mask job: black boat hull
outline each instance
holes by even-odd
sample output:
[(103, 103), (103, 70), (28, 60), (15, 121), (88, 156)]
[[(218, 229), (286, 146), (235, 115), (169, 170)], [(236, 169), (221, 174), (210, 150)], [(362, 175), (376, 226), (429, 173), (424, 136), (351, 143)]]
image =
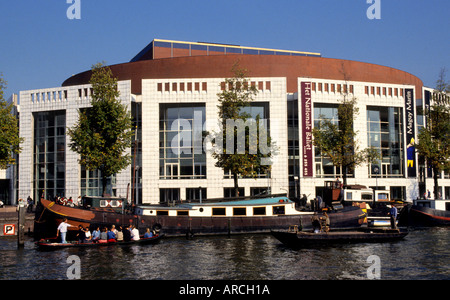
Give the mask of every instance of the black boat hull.
[(284, 244), (290, 247), (320, 246), (330, 244), (355, 243), (368, 243), (389, 242), (403, 239), (408, 233), (407, 231), (384, 229), (370, 229), (372, 230), (349, 231), (330, 232), (326, 233), (322, 232), (320, 233), (298, 232), (281, 231), (273, 230), (271, 232), (274, 237)]
[(450, 226), (450, 211), (438, 210), (422, 206), (412, 205), (409, 210), (409, 224), (413, 226)]

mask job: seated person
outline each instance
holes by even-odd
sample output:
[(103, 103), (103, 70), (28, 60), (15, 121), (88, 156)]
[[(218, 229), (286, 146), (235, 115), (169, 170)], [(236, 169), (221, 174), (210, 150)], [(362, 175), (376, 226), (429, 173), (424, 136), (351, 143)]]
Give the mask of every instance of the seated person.
[(144, 233), (144, 238), (151, 238), (153, 237), (153, 233), (151, 232), (149, 228), (147, 228), (146, 231), (145, 235)]
[(116, 242), (116, 237), (115, 233), (111, 230), (108, 230), (107, 233), (107, 239), (108, 243), (115, 242)]
[(100, 237), (98, 241), (100, 243), (107, 243), (108, 238), (107, 229), (105, 226), (102, 230), (101, 234), (100, 232)]

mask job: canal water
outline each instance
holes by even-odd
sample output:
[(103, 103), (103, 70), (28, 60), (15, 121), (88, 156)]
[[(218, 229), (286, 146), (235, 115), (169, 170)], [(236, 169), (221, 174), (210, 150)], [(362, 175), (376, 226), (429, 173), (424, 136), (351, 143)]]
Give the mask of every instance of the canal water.
[(0, 280), (37, 279), (53, 280), (68, 279), (68, 271), (74, 264), (73, 257), (79, 258), (80, 278), (84, 280), (99, 279), (223, 280), (252, 280), (349, 279), (366, 279), (372, 274), (381, 279), (450, 279), (450, 228), (413, 229), (404, 240), (390, 243), (373, 243), (351, 244), (295, 250), (285, 246), (270, 235), (247, 235), (227, 237), (198, 237), (189, 240), (181, 238), (168, 238), (155, 245), (112, 246), (86, 249), (76, 248), (42, 252), (36, 249), (31, 239), (26, 242), (24, 249), (17, 250), (16, 239), (0, 238)]

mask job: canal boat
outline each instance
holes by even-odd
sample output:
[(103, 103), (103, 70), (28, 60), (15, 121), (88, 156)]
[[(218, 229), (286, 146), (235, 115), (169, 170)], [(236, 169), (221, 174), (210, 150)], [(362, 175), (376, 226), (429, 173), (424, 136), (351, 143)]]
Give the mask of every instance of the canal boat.
[(149, 238), (144, 238), (143, 236), (138, 240), (125, 241), (109, 242), (91, 243), (93, 242), (88, 243), (70, 242), (66, 243), (62, 243), (58, 242), (58, 238), (42, 239), (40, 241), (36, 242), (36, 246), (41, 250), (51, 250), (69, 248), (91, 248), (109, 246), (137, 245), (144, 245), (155, 244), (159, 242), (164, 236), (164, 234), (159, 234)]
[[(89, 227), (117, 225), (135, 225), (142, 234), (147, 228), (160, 227), (167, 236), (222, 235), (249, 233), (269, 233), (272, 228), (284, 228), (292, 224), (296, 224), (306, 228), (311, 228), (311, 217), (314, 211), (298, 211), (294, 202), (281, 195), (268, 196), (251, 198), (240, 198), (231, 200), (223, 199), (211, 199), (200, 202), (186, 202), (167, 205), (137, 205), (132, 213), (126, 209), (114, 210), (107, 207), (71, 207), (63, 206), (41, 198), (42, 211), (39, 215), (39, 223), (43, 220), (52, 223), (51, 227), (56, 233), (56, 228), (63, 218), (67, 218), (69, 224), (76, 226), (80, 225)], [(355, 206), (329, 210), (329, 217), (334, 228), (354, 228), (361, 227), (366, 216), (360, 208)], [(68, 227), (69, 231), (76, 230), (76, 227)]]
[[(202, 203), (181, 203), (172, 207), (152, 206), (142, 205), (137, 207), (136, 212), (139, 217), (140, 227), (150, 227), (154, 224), (160, 224), (166, 234), (173, 236), (214, 235), (218, 234), (225, 235), (249, 233), (269, 233), (271, 229), (277, 228), (279, 229), (294, 224), (306, 229), (312, 228), (311, 219), (313, 211), (298, 211), (294, 202), (284, 196), (276, 195), (250, 199), (239, 199), (232, 201), (227, 201), (223, 199), (210, 200)], [(328, 211), (331, 222), (335, 228), (359, 228), (363, 223), (366, 215), (360, 208), (355, 206)]]
[(309, 246), (320, 246), (329, 244), (352, 243), (372, 243), (397, 241), (403, 239), (409, 232), (405, 230), (395, 229), (384, 229), (378, 228), (368, 229), (366, 228), (362, 230), (322, 232), (317, 233), (291, 230), (286, 231), (284, 230), (272, 230), (271, 232), (274, 237), (287, 246), (295, 248)]
[(401, 216), (400, 217), (399, 223), (406, 225), (413, 226), (450, 226), (450, 200), (418, 199), (413, 201), (413, 203), (408, 206), (407, 213)]

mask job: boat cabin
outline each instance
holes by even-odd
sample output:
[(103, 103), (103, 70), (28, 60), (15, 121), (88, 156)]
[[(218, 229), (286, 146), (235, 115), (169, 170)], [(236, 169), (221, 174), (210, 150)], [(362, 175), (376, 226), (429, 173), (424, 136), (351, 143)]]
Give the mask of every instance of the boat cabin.
[(173, 207), (153, 206), (137, 206), (137, 214), (151, 216), (178, 216), (201, 217), (243, 217), (293, 215), (297, 215), (300, 213), (295, 208), (295, 203), (286, 197), (276, 197), (272, 198), (268, 198), (248, 200), (242, 200), (223, 202), (197, 203), (184, 203)]

